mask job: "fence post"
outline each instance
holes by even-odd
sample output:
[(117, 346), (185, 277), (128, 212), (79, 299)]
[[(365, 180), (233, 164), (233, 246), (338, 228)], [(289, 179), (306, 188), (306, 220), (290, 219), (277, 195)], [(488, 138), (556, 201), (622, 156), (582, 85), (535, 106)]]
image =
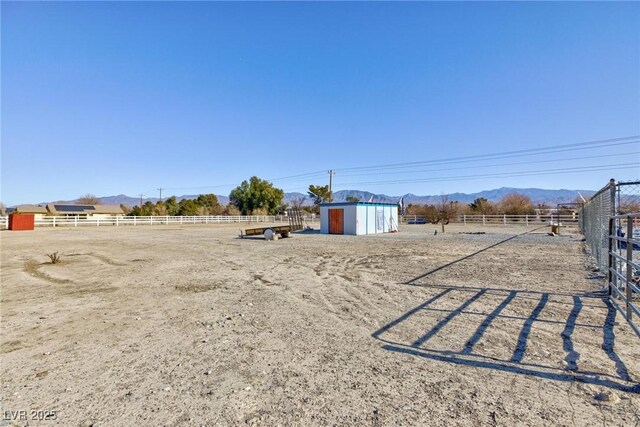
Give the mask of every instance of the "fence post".
[(610, 215), (612, 216), (617, 214), (615, 199), (616, 187), (615, 180), (611, 179), (609, 183), (610, 189), (611, 212)]
[(116, 226), (120, 225), (119, 224), (118, 216), (116, 216)]
[(96, 224), (99, 228), (100, 223), (100, 219), (98, 216), (96, 219)]
[(528, 214), (526, 214), (525, 217), (525, 222), (527, 228), (528, 226)]
[(632, 271), (633, 269), (630, 263), (633, 259), (633, 248), (634, 244), (632, 240), (633, 232), (633, 223), (631, 219), (631, 215), (627, 215), (626, 246), (627, 244), (626, 259), (626, 311), (627, 319), (630, 323), (632, 320), (632, 301), (633, 295), (632, 290), (630, 284), (632, 283), (633, 277)]
[(53, 216), (53, 227), (56, 227), (56, 218), (57, 217)]
[(463, 214), (463, 221), (465, 227), (466, 225), (466, 216), (467, 215)]
[(486, 223), (485, 220), (485, 216), (483, 213), (482, 218), (483, 227)]
[(609, 218), (608, 225), (608, 234), (607, 239), (608, 243), (607, 266), (607, 277), (608, 293), (610, 297), (612, 294), (612, 288), (614, 277), (611, 270), (612, 270), (613, 263), (612, 262), (613, 258), (612, 254), (613, 250), (613, 245), (611, 236), (614, 231), (615, 225), (615, 221), (613, 218)]
[[(607, 267), (607, 274), (609, 281), (609, 293), (611, 296), (611, 285), (613, 277), (611, 271), (614, 262), (613, 257), (611, 253), (613, 250), (612, 238), (609, 236), (616, 235), (615, 224), (614, 218), (609, 220), (608, 234), (607, 238), (608, 242), (608, 251), (609, 251), (607, 259), (608, 260)], [(609, 217), (616, 215), (615, 198), (615, 192), (616, 188), (615, 181), (612, 177), (609, 182), (610, 204)], [(617, 246), (617, 240), (616, 243)]]
[(133, 225), (136, 226), (136, 220), (137, 216), (134, 216), (133, 219)]
[(74, 227), (77, 227), (78, 223), (78, 216), (74, 216)]
[(503, 214), (503, 225), (506, 226), (506, 214)]

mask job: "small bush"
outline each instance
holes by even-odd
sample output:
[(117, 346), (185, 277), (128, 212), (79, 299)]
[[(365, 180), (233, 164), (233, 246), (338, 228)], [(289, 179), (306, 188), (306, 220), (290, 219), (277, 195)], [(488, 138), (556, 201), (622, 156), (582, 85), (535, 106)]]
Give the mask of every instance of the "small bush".
[(47, 255), (50, 259), (51, 264), (56, 264), (61, 262), (61, 259), (57, 251), (51, 254), (47, 254)]

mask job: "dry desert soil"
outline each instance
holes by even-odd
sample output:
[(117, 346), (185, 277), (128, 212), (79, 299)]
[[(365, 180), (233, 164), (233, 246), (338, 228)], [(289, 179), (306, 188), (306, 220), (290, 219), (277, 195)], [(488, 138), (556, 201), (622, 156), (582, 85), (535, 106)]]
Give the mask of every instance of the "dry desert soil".
[[(276, 241), (237, 238), (239, 224), (228, 226), (199, 225), (38, 229), (31, 232), (1, 232), (1, 425), (128, 426), (300, 425), (305, 426), (455, 426), (631, 426), (640, 424), (640, 340), (606, 300), (601, 276), (595, 272), (577, 231), (566, 228), (561, 236), (547, 236), (547, 228), (450, 226), (445, 234), (434, 235), (434, 225), (402, 225), (399, 233), (367, 236), (337, 236), (306, 232)], [(62, 262), (51, 265), (46, 254), (58, 251)], [(24, 413), (29, 420), (11, 420)]]

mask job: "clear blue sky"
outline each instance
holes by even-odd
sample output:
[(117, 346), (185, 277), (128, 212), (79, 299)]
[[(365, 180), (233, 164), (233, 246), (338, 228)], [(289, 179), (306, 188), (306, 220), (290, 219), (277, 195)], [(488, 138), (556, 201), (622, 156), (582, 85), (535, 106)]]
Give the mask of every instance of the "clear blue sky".
[[(640, 162), (640, 143), (580, 151), (447, 166), (395, 170), (398, 174), (374, 170), (357, 176), (343, 168), (457, 157), (574, 143), (640, 134), (640, 3), (630, 3), (154, 3), (16, 3), (2, 1), (2, 35), (2, 202), (10, 204), (75, 198), (83, 193), (157, 196), (156, 187), (170, 188), (163, 194), (228, 193), (232, 186), (253, 175), (271, 179), (337, 168), (334, 190), (350, 188), (396, 195), (471, 192), (503, 186), (597, 189), (611, 177), (621, 179), (639, 178), (640, 168), (520, 177), (472, 178), (456, 181), (358, 184), (364, 182), (407, 180)], [(303, 191), (311, 183), (326, 184), (327, 173), (303, 178), (273, 182), (286, 190)], [(511, 165), (536, 160), (541, 163)]]

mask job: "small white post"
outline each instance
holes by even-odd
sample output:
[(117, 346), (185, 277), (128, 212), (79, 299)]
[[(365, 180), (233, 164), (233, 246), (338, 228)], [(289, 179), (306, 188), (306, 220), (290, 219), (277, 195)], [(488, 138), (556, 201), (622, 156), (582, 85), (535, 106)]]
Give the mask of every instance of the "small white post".
[(485, 225), (486, 225), (485, 215), (483, 213), (482, 218), (483, 227)]
[(133, 225), (136, 226), (136, 220), (137, 216), (134, 216), (133, 219)]
[(116, 218), (116, 226), (119, 226), (119, 220), (117, 215)]
[(74, 227), (77, 227), (78, 223), (78, 217), (76, 216), (74, 216)]
[(183, 224), (183, 218), (184, 217), (180, 216), (180, 224)]
[(503, 225), (506, 226), (506, 214), (503, 214)]
[(466, 226), (466, 214), (463, 214), (463, 221), (465, 228)]
[(150, 225), (153, 225), (153, 216), (151, 216), (150, 219)]
[(100, 223), (100, 219), (98, 216), (96, 219), (96, 224), (99, 228)]
[(527, 228), (528, 226), (528, 215), (529, 214), (525, 215), (525, 220)]
[(56, 218), (54, 215), (53, 220), (53, 227), (56, 227)]

